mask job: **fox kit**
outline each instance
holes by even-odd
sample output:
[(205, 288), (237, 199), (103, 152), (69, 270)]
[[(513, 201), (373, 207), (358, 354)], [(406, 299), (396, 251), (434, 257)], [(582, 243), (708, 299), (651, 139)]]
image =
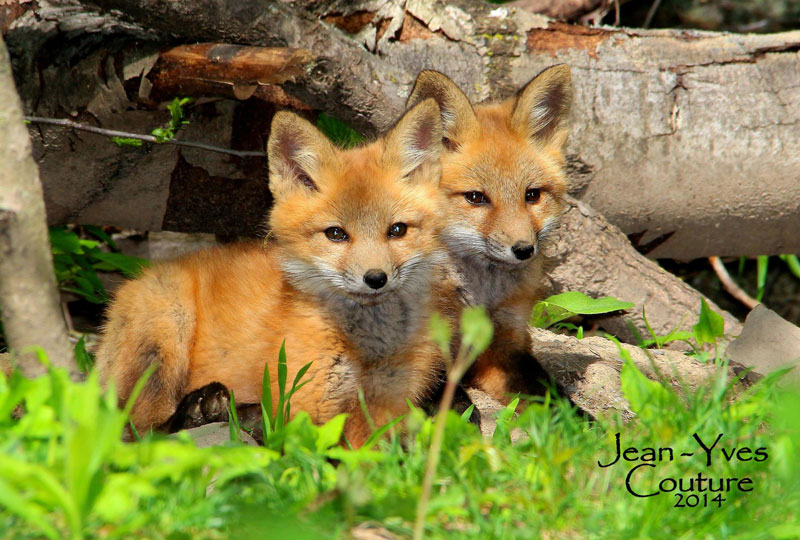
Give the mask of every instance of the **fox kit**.
[(499, 103), (473, 107), (466, 96), (449, 78), (438, 72), (424, 71), (419, 74), (407, 106), (433, 97), (440, 106), (443, 122), (444, 144), (442, 188), (448, 200), (443, 238), (452, 260), (456, 262), (458, 278), (462, 285), (462, 302), (486, 305), (495, 326), (495, 337), (489, 350), (480, 357), (464, 381), (480, 388), (508, 403), (508, 393), (529, 393), (536, 383), (538, 365), (530, 359), (527, 326), (534, 302), (541, 297), (542, 265), (541, 246), (558, 225), (564, 206), (562, 198), (567, 186), (563, 149), (568, 135), (567, 118), (572, 96), (569, 67), (560, 64), (543, 71), (512, 97)]
[(110, 310), (96, 361), (104, 381), (115, 380), (121, 400), (127, 400), (135, 383), (151, 363), (157, 365), (132, 410), (132, 422), (139, 430), (164, 426), (186, 394), (217, 381), (233, 391), (239, 403), (258, 403), (265, 363), (270, 371), (273, 395), (277, 395), (277, 364), (280, 345), (285, 340), (289, 382), (306, 363), (313, 362), (306, 376), (310, 381), (292, 397), (292, 411), (306, 410), (314, 422), (323, 423), (339, 413), (349, 413), (344, 434), (353, 445), (361, 445), (370, 433), (358, 401), (358, 388), (363, 389), (368, 412), (377, 424), (407, 412), (406, 397), (415, 403), (424, 399), (441, 376), (442, 360), (427, 331), (432, 299), (444, 294), (435, 278), (437, 267), (446, 256), (439, 242), (443, 196), (439, 188), (442, 131), (439, 109), (433, 99), (416, 104), (383, 139), (353, 150), (336, 149), (314, 126), (292, 113), (278, 112), (273, 121), (268, 143), (270, 187), (276, 201), (268, 219), (272, 238), (263, 245), (236, 245), (197, 252), (168, 263), (156, 265), (120, 289)]

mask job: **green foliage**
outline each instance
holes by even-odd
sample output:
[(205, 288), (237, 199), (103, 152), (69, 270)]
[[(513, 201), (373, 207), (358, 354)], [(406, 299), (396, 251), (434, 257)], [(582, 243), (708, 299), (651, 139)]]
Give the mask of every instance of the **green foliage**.
[(364, 137), (352, 128), (343, 122), (326, 114), (322, 113), (318, 116), (316, 125), (333, 143), (345, 149), (357, 146), (365, 141)]
[[(17, 373), (0, 377), (0, 528), (5, 538), (347, 538), (353, 525), (377, 524), (398, 537), (409, 537), (435, 431), (434, 421), (412, 407), (405, 418), (402, 437), (389, 431), (401, 419), (379, 429), (364, 448), (353, 451), (339, 446), (346, 418), (342, 414), (317, 427), (303, 411), (287, 417), (291, 395), (302, 383), (304, 372), (287, 391), (289, 372), (278, 373), (277, 401), (285, 403), (268, 420), (271, 431), (269, 447), (247, 447), (233, 441), (222, 447), (198, 448), (186, 434), (167, 438), (147, 433), (136, 443), (121, 443), (129, 412), (118, 408), (114, 389), (102, 390), (93, 371), (83, 383), (72, 382), (64, 370), (51, 369), (47, 376), (29, 381)], [(637, 419), (629, 423), (611, 415), (589, 421), (578, 415), (567, 400), (545, 396), (515, 416), (516, 401), (500, 412), (495, 436), (487, 440), (466, 418), (451, 412), (442, 418), (444, 438), (424, 526), (425, 539), (609, 538), (624, 539), (722, 538), (740, 540), (796, 537), (800, 520), (800, 423), (800, 394), (775, 387), (782, 373), (773, 374), (735, 397), (724, 369), (706, 386), (678, 396), (671, 387), (647, 379), (623, 353), (622, 391)], [(701, 471), (706, 478), (752, 478), (755, 490), (725, 492), (724, 503), (678, 509), (674, 492), (636, 499), (626, 491), (626, 476), (636, 463), (623, 460), (607, 468), (598, 465), (613, 460), (615, 437), (619, 432), (623, 449), (674, 447), (675, 459), (658, 462), (634, 476), (633, 485), (640, 490), (655, 490), (661, 478), (689, 478)], [(721, 449), (765, 448), (767, 461), (725, 459)], [(693, 435), (710, 444), (721, 434), (709, 466)], [(486, 340), (483, 322), (475, 321), (474, 346)], [(718, 327), (712, 314), (705, 313), (705, 330), (714, 335)], [(272, 411), (272, 398), (261, 405)]]
[(90, 353), (86, 350), (85, 343), (85, 338), (83, 335), (76, 343), (74, 349), (74, 353), (78, 369), (83, 373), (88, 373), (94, 365), (94, 359)]
[[(191, 98), (185, 97), (183, 98), (175, 98), (167, 107), (170, 114), (170, 120), (167, 126), (153, 129), (151, 133), (155, 138), (157, 143), (161, 144), (173, 140), (181, 127), (190, 123), (185, 118), (185, 114), (183, 107), (191, 102)], [(115, 136), (110, 139), (120, 147), (126, 146), (141, 147), (144, 142), (140, 139)]]
[(286, 393), (286, 386), (288, 370), (284, 342), (281, 346), (279, 353), (279, 359), (277, 368), (278, 398), (277, 404), (274, 404), (269, 370), (266, 364), (262, 380), (262, 393), (261, 404), (264, 445), (272, 448), (279, 447), (283, 441), (283, 429), (291, 417), (291, 396), (308, 382), (302, 380), (312, 363), (305, 364), (297, 373), (290, 389)]
[(50, 229), (50, 239), (53, 256), (55, 274), (61, 290), (75, 293), (91, 302), (100, 304), (108, 301), (108, 296), (102, 283), (97, 275), (97, 271), (120, 271), (127, 277), (135, 277), (142, 268), (148, 264), (146, 260), (113, 252), (104, 251), (100, 248), (104, 242), (113, 250), (116, 246), (107, 234), (98, 227), (86, 226), (85, 230), (100, 240), (92, 240), (80, 237), (77, 233), (64, 227), (54, 227)]
[(153, 129), (151, 133), (155, 137), (157, 143), (163, 143), (173, 139), (180, 128), (185, 125), (189, 124), (185, 117), (183, 106), (191, 102), (191, 98), (174, 98), (167, 108), (170, 113), (170, 121), (167, 127)]
[(127, 146), (137, 147), (141, 147), (144, 141), (137, 139), (126, 137), (121, 137), (115, 136), (111, 137), (111, 141), (120, 147)]
[(606, 297), (595, 299), (589, 297), (578, 291), (569, 291), (548, 298), (537, 303), (534, 307), (530, 322), (532, 326), (539, 328), (547, 328), (561, 321), (577, 315), (595, 315), (608, 313), (616, 311), (629, 309), (635, 305), (629, 302), (624, 302), (611, 297)]
[(722, 316), (709, 308), (704, 298), (701, 298), (701, 305), (700, 316), (697, 323), (693, 327), (694, 337), (700, 347), (706, 344), (715, 345), (724, 332), (724, 320)]

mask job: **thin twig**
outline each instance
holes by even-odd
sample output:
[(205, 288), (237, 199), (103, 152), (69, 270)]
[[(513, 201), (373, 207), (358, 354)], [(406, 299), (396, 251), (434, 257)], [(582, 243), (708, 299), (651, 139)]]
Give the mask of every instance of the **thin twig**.
[(620, 5), (619, 0), (614, 0), (615, 14), (615, 19), (614, 26), (617, 27), (620, 25)]
[(265, 152), (257, 151), (234, 150), (196, 142), (176, 140), (172, 139), (159, 142), (155, 136), (139, 134), (121, 131), (104, 129), (82, 124), (66, 119), (59, 119), (29, 116), (24, 116), (25, 120), (34, 123), (62, 126), (89, 132), (109, 137), (120, 137), (140, 140), (158, 144), (164, 143), (196, 148), (239, 157), (266, 157)]
[(654, 1), (647, 13), (645, 20), (643, 24), (643, 28), (649, 28), (653, 18), (662, 0), (654, 0)]
[(708, 258), (717, 276), (720, 280), (723, 286), (728, 293), (750, 309), (761, 303), (747, 294), (731, 277), (721, 260), (716, 255)]

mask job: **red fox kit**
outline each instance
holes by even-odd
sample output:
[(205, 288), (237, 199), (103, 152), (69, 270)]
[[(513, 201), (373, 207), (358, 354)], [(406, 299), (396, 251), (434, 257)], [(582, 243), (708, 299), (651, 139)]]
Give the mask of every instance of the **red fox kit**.
[(103, 381), (115, 380), (121, 400), (128, 399), (134, 384), (151, 363), (157, 366), (132, 411), (132, 421), (139, 430), (164, 425), (187, 393), (216, 381), (235, 391), (238, 403), (258, 403), (263, 372), (267, 364), (276, 396), (278, 351), (285, 338), (289, 382), (306, 363), (313, 362), (306, 376), (311, 381), (292, 397), (292, 411), (307, 410), (314, 422), (323, 423), (339, 413), (350, 413), (344, 433), (352, 444), (361, 445), (370, 433), (359, 405), (357, 390), (362, 387), (369, 413), (377, 424), (407, 412), (406, 397), (415, 403), (423, 400), (441, 375), (442, 358), (427, 334), (432, 298), (448, 293), (437, 290), (436, 268), (446, 256), (439, 242), (443, 196), (439, 188), (442, 131), (439, 110), (434, 100), (426, 100), (409, 110), (392, 130), (376, 142), (351, 150), (336, 149), (314, 126), (292, 113), (281, 112), (274, 117), (268, 143), (270, 187), (276, 200), (268, 221), (272, 237), (265, 245), (241, 245), (201, 251), (152, 268), (120, 289), (111, 307), (96, 358)]
[(564, 207), (562, 198), (567, 186), (563, 150), (568, 134), (567, 119), (572, 93), (569, 67), (560, 64), (543, 71), (512, 97), (500, 103), (473, 107), (466, 96), (449, 78), (438, 72), (424, 71), (420, 73), (408, 102), (408, 107), (430, 98), (436, 99), (442, 114), (445, 152), (442, 158), (443, 175), (441, 185), (447, 199), (443, 238), (463, 286), (467, 303), (486, 305), (495, 326), (495, 337), (489, 350), (480, 357), (468, 375), (467, 384), (474, 384), (507, 403), (510, 392), (529, 392), (533, 384), (530, 358), (524, 358), (530, 349), (527, 325), (534, 302), (539, 299), (542, 275), (541, 244), (557, 226)]

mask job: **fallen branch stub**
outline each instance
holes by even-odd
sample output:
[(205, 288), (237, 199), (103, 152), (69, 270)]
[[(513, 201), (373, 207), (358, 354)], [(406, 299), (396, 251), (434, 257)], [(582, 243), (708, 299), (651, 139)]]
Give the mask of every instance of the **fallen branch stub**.
[(299, 109), (309, 109), (303, 102), (286, 94), (278, 85), (303, 76), (305, 68), (316, 58), (308, 49), (243, 46), (223, 43), (205, 43), (178, 46), (161, 53), (150, 71), (146, 76), (152, 85), (148, 98), (155, 101), (161, 101), (176, 96), (215, 96), (242, 100), (254, 97)]

